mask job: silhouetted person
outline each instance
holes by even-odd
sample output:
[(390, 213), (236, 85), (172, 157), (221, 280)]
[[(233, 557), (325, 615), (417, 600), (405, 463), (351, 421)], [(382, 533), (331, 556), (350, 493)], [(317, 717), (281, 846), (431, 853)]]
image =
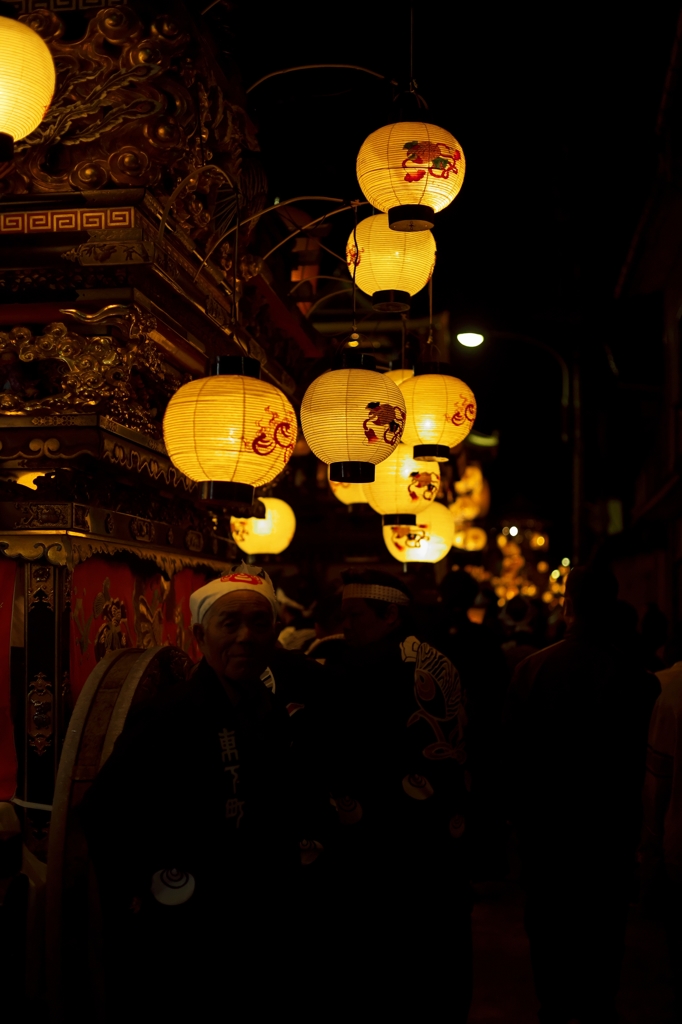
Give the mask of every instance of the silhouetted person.
[(333, 667), (332, 713), (338, 737), (332, 791), (338, 818), (335, 867), (336, 999), (345, 1011), (371, 1019), (420, 1019), (425, 1016), (465, 1024), (471, 995), (471, 904), (466, 872), (466, 805), (464, 729), (465, 719), (459, 675), (448, 658), (410, 632), (410, 596), (403, 582), (384, 572), (346, 573), (342, 607), (345, 648)]
[(628, 903), (628, 893), (641, 818), (640, 805), (649, 717), (659, 689), (656, 679), (641, 669), (613, 640), (613, 621), (618, 585), (612, 574), (577, 567), (568, 577), (564, 609), (568, 628), (566, 639), (528, 658), (518, 668), (511, 684), (506, 738), (510, 770), (513, 815), (518, 828), (526, 904), (526, 929), (529, 937), (536, 989), (541, 1005), (540, 1019), (547, 1024), (564, 1024), (572, 1019), (603, 1024), (617, 1020), (614, 1003), (618, 987)]
[(469, 572), (460, 570), (447, 574), (440, 587), (445, 628), (442, 634), (441, 647), (459, 671), (465, 695), (467, 719), (467, 762), (471, 777), (469, 844), (471, 876), (475, 882), (501, 878), (505, 870), (505, 818), (502, 781), (503, 773), (501, 754), (501, 719), (509, 676), (496, 634), (487, 627), (470, 621), (468, 614), (478, 595), (478, 584)]
[(650, 723), (644, 795), (644, 823), (641, 855), (645, 882), (654, 884), (662, 897), (662, 903), (667, 932), (671, 971), (675, 988), (676, 1008), (676, 1020), (682, 1021), (682, 660), (672, 668), (657, 675), (665, 676), (662, 691), (655, 704)]
[(110, 984), (111, 1020), (120, 1020), (133, 1010), (176, 1020), (175, 1013), (207, 1021), (217, 1005), (224, 1005), (223, 1016), (243, 1020), (281, 1011), (291, 987), (293, 962), (287, 958), (296, 944), (295, 928), (309, 933), (301, 901), (302, 869), (299, 842), (308, 861), (314, 859), (316, 836), (309, 831), (311, 802), (303, 795), (322, 783), (318, 808), (328, 805), (328, 789), (317, 754), (307, 743), (307, 722), (323, 670), (300, 654), (276, 649), (278, 606), (269, 576), (258, 567), (242, 564), (191, 594), (194, 635), (204, 657), (186, 684), (178, 684), (129, 722), (83, 803), (83, 818), (99, 882), (105, 915)]
[(655, 602), (649, 602), (647, 609), (642, 618), (641, 625), (641, 635), (646, 667), (649, 671), (655, 672), (664, 668), (664, 663), (658, 652), (665, 645), (667, 637), (667, 618)]
[(531, 605), (521, 596), (517, 595), (508, 602), (504, 609), (504, 614), (511, 623), (511, 635), (502, 645), (502, 649), (510, 676), (514, 671), (517, 665), (527, 657), (536, 652), (538, 648), (534, 642)]

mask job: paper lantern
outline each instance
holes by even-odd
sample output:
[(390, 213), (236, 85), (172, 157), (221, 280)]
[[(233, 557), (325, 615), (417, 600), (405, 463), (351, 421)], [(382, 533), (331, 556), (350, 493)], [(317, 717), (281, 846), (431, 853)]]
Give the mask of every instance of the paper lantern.
[(287, 503), (277, 498), (259, 498), (267, 512), (264, 518), (251, 517), (247, 518), (231, 517), (230, 522), (232, 537), (239, 548), (244, 552), (251, 555), (272, 554), (279, 554), (287, 548), (292, 541), (296, 528), (295, 514)]
[(358, 182), (363, 193), (372, 206), (387, 214), (391, 228), (400, 231), (423, 231), (433, 227), (434, 215), (449, 205), (460, 191), (465, 171), (465, 160), (461, 147), (452, 134), (437, 126), (421, 122), (401, 122), (383, 127), (372, 133), (361, 146), (356, 164)]
[(382, 515), (384, 526), (392, 524), (416, 524), (415, 513), (423, 511), (436, 497), (439, 489), (440, 477), (440, 468), (437, 462), (427, 465), (413, 460), (411, 448), (401, 443), (392, 455), (376, 467), (374, 483), (364, 485), (366, 499), (372, 509)]
[(407, 312), (410, 307), (410, 298), (422, 289), (428, 282), (434, 267), (436, 252), (435, 239), (430, 231), (414, 233), (397, 232), (390, 230), (387, 214), (376, 214), (361, 221), (349, 237), (346, 248), (346, 260), (351, 277), (355, 265), (355, 283), (362, 291), (371, 296), (374, 310), (385, 312)]
[(476, 415), (476, 402), (473, 392), (465, 383), (457, 378), (441, 373), (417, 374), (399, 385), (405, 398), (407, 413), (406, 427), (403, 436), (403, 442), (414, 447), (414, 458), (428, 461), (447, 461), (451, 448), (466, 438), (473, 426)]
[(218, 375), (192, 381), (182, 386), (169, 401), (163, 423), (164, 443), (173, 464), (190, 479), (205, 484), (204, 496), (212, 500), (252, 502), (254, 488), (270, 482), (283, 470), (292, 454), (297, 435), (296, 416), (292, 405), (282, 392), (271, 384), (258, 379), (260, 367), (256, 360), (238, 357), (220, 359)]
[(307, 443), (318, 458), (329, 465), (329, 478), (333, 481), (356, 483), (371, 483), (374, 479), (374, 466), (388, 458), (400, 443), (405, 422), (405, 401), (399, 388), (384, 374), (361, 368), (347, 368), (326, 372), (314, 380), (305, 393), (301, 406), (301, 423)]
[(414, 370), (410, 368), (398, 368), (386, 372), (385, 376), (392, 380), (399, 386), (406, 380), (414, 376)]
[(454, 535), (454, 521), (452, 515), (444, 505), (434, 501), (426, 510), (416, 516), (417, 522), (415, 526), (403, 525), (388, 525), (383, 527), (383, 538), (389, 552), (397, 560), (404, 563), (419, 562), (435, 563), (443, 559), (452, 546)]
[(368, 502), (363, 484), (334, 481), (329, 478), (329, 468), (328, 466), (327, 473), (330, 488), (334, 496), (341, 502), (346, 505), (351, 505), (364, 503)]
[(467, 528), (455, 531), (453, 546), (461, 550), (472, 552), (484, 550), (487, 545), (487, 535), (486, 531), (478, 527), (467, 527)]
[(42, 121), (53, 97), (55, 85), (55, 67), (49, 48), (42, 38), (25, 23), (0, 16), (0, 161), (12, 160), (13, 142), (22, 139), (31, 133)]

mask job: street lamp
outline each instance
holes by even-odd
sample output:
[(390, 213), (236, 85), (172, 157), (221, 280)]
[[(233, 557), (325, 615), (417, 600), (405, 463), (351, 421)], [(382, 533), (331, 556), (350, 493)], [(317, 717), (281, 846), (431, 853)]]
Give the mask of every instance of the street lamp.
[[(568, 429), (568, 408), (572, 389), (573, 421), (573, 451), (572, 455), (573, 495), (573, 547), (574, 563), (578, 563), (580, 550), (580, 526), (582, 495), (582, 470), (581, 459), (582, 453), (580, 403), (580, 383), (577, 363), (574, 364), (571, 390), (571, 375), (566, 361), (555, 349), (534, 337), (520, 334), (494, 331), (487, 336), (493, 340), (505, 340), (518, 341), (529, 344), (546, 352), (554, 358), (560, 368), (562, 384), (561, 395), (561, 441), (567, 444), (569, 440)], [(457, 341), (465, 347), (478, 347), (485, 339), (483, 335), (471, 332), (457, 334)]]
[(484, 340), (484, 336), (481, 334), (470, 332), (465, 332), (457, 335), (458, 342), (465, 347), (474, 348), (480, 346)]

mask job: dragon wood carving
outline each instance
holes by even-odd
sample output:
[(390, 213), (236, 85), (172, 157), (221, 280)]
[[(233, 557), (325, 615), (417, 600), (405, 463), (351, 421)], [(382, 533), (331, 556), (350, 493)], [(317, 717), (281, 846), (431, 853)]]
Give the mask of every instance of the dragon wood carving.
[[(46, 326), (42, 335), (35, 337), (27, 327), (19, 326), (0, 334), (0, 415), (22, 415), (40, 413), (63, 414), (79, 414), (96, 411), (110, 415), (117, 422), (160, 438), (163, 408), (181, 382), (175, 377), (169, 377), (163, 369), (157, 348), (147, 337), (156, 324), (155, 318), (134, 306), (128, 307), (115, 305), (106, 307), (95, 314), (86, 314), (73, 310), (63, 310), (84, 323), (113, 327), (124, 340), (108, 335), (85, 337), (70, 330), (64, 323), (55, 322)], [(29, 365), (48, 360), (41, 372), (31, 375)]]

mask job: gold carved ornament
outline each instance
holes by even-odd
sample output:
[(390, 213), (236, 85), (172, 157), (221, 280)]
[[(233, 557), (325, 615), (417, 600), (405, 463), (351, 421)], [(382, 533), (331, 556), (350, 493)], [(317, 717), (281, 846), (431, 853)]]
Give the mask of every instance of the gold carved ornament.
[[(128, 336), (128, 341), (119, 341), (108, 335), (86, 337), (73, 332), (62, 322), (47, 324), (42, 335), (35, 337), (27, 327), (19, 326), (8, 332), (0, 332), (0, 367), (4, 368), (10, 390), (0, 390), (0, 415), (24, 415), (33, 413), (76, 414), (97, 408), (122, 424), (155, 436), (160, 435), (160, 424), (155, 419), (156, 410), (141, 402), (132, 387), (131, 376), (134, 370), (149, 378), (169, 397), (177, 389), (178, 381), (167, 379), (156, 347), (147, 334), (156, 327), (155, 318), (136, 307), (109, 306), (95, 314), (84, 314), (74, 310), (63, 311), (83, 322), (115, 326)], [(23, 380), (17, 371), (21, 363), (30, 363), (41, 360), (54, 360), (65, 365), (65, 370), (51, 376), (56, 393), (40, 398), (36, 386)]]

